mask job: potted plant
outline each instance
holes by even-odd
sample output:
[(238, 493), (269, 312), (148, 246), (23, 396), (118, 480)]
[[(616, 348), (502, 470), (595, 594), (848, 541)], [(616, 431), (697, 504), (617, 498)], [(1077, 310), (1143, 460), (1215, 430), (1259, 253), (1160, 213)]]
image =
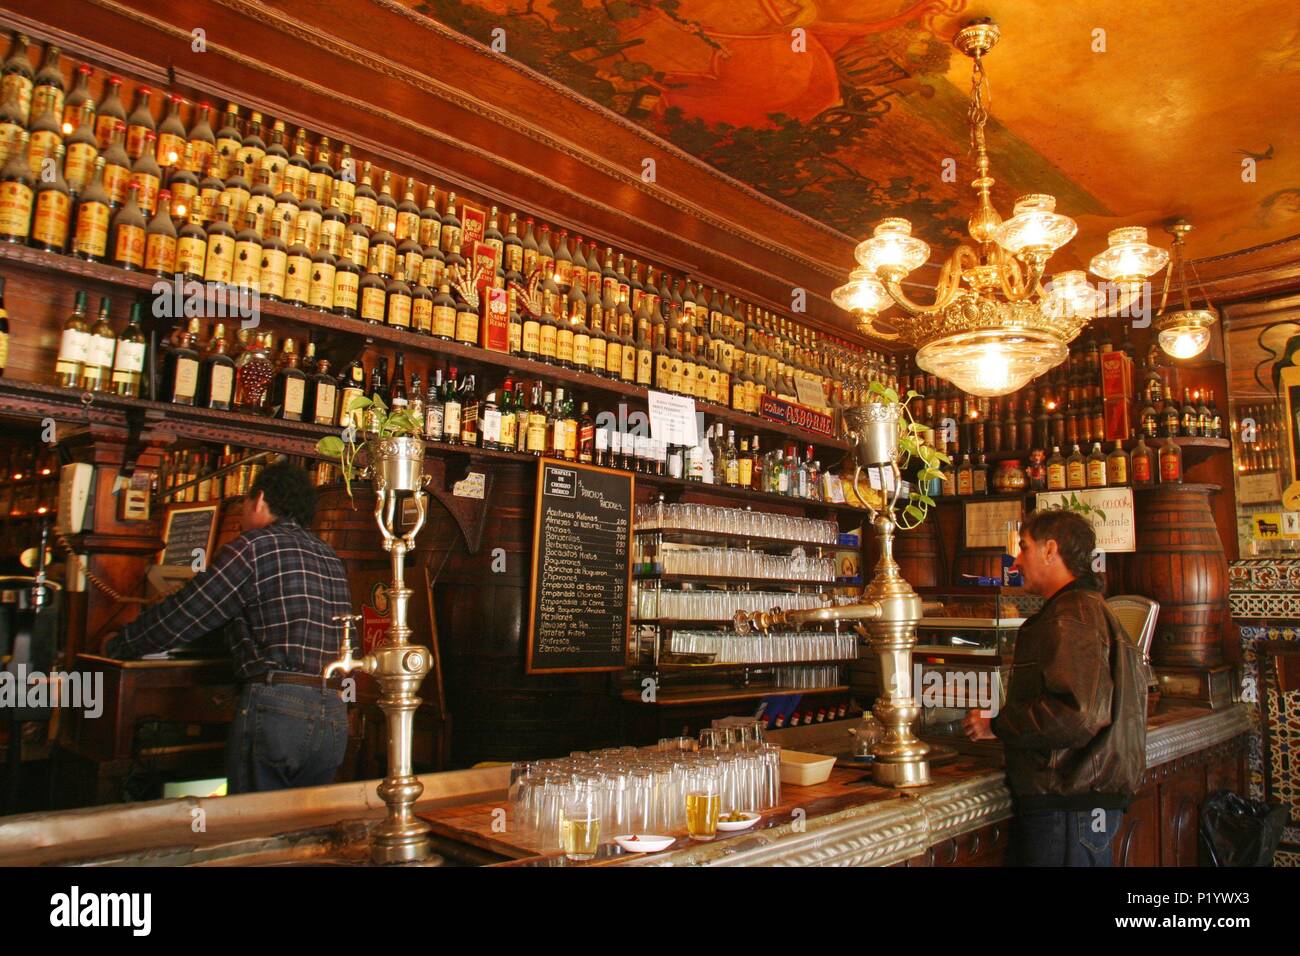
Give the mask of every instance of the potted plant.
[(909, 407), (911, 401), (921, 395), (910, 389), (901, 400), (897, 391), (875, 380), (870, 384), (868, 403), (846, 413), (857, 444), (856, 452), (861, 466), (896, 463), (900, 474), (915, 457), (920, 464), (908, 501), (896, 522), (899, 529), (904, 531), (913, 530), (924, 522), (935, 502), (928, 492), (933, 481), (942, 478), (941, 465), (951, 465), (951, 459), (930, 445), (924, 437), (928, 427), (914, 420)]
[(1061, 510), (1075, 512), (1093, 523), (1100, 522), (1104, 523), (1107, 519), (1106, 512), (1082, 500), (1075, 491), (1062, 498), (1060, 502), (1048, 506), (1047, 510)]
[[(389, 409), (380, 397), (355, 396), (345, 410), (350, 414), (361, 412), (365, 440), (358, 445), (356, 424), (349, 424), (339, 436), (326, 436), (317, 441), (317, 452), (323, 456), (338, 461), (348, 495), (352, 497), (351, 480), (355, 477), (368, 477), (378, 474), (383, 483), (395, 491), (416, 491), (423, 485), (422, 467), (425, 455), (424, 422), (407, 408)], [(364, 448), (368, 454), (365, 467), (358, 466), (357, 457)]]

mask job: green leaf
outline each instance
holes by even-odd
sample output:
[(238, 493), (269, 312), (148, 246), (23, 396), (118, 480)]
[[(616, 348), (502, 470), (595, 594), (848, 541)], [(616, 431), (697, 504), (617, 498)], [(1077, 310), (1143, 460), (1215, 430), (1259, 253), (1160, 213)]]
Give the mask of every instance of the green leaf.
[(899, 400), (897, 392), (893, 388), (885, 387), (882, 393), (889, 404), (898, 404)]
[(344, 444), (340, 437), (334, 436), (325, 436), (319, 440), (316, 447), (318, 452), (322, 455), (333, 458), (341, 457), (344, 449)]
[(371, 399), (363, 395), (359, 394), (354, 396), (348, 405), (346, 411), (351, 412), (368, 408), (372, 403)]
[(909, 388), (906, 393), (906, 398), (909, 400), (915, 397), (920, 397), (920, 393), (914, 390)]
[(935, 505), (934, 501), (930, 496), (917, 492), (912, 495), (914, 500), (926, 506), (927, 508)]
[(904, 513), (914, 518), (919, 522), (924, 520), (926, 516), (925, 512), (915, 505), (909, 503), (904, 509)]

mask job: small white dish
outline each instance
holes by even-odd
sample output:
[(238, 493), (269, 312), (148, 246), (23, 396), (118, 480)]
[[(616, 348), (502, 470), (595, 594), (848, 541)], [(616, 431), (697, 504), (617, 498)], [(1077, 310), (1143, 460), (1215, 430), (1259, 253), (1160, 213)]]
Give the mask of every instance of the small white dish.
[(724, 832), (732, 832), (746, 829), (753, 826), (760, 818), (760, 814), (752, 812), (743, 812), (745, 820), (730, 822), (719, 819), (717, 826), (718, 830)]
[(614, 836), (615, 842), (626, 851), (637, 853), (649, 853), (658, 852), (668, 848), (675, 842), (675, 838), (670, 836), (640, 834), (632, 835)]

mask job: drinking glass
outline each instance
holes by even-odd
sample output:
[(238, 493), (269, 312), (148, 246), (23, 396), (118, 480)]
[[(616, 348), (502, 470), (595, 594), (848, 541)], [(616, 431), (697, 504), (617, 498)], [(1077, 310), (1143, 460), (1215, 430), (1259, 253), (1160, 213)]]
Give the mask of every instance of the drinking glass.
[(599, 808), (599, 789), (587, 781), (568, 786), (563, 792), (560, 825), (560, 842), (567, 859), (576, 861), (591, 860), (595, 855), (600, 839), (601, 822)]
[(698, 764), (691, 769), (688, 777), (685, 798), (685, 810), (688, 835), (693, 839), (701, 841), (713, 840), (716, 835), (721, 800), (719, 775), (716, 767), (706, 764)]

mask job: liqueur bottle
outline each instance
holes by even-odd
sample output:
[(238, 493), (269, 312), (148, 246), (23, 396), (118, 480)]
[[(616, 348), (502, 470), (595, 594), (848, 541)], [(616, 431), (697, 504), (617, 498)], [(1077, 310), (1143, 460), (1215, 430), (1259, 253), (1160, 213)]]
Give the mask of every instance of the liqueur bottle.
[(1047, 474), (1047, 480), (1046, 484), (1049, 491), (1063, 491), (1068, 489), (1068, 481), (1066, 463), (1060, 452), (1059, 446), (1053, 446), (1051, 457), (1048, 459), (1046, 468)]
[(249, 333), (247, 343), (235, 359), (235, 382), (234, 405), (237, 410), (249, 412), (262, 412), (267, 404), (270, 387), (276, 371), (271, 355), (270, 342), (270, 332), (263, 335)]
[(150, 88), (142, 86), (137, 89), (135, 107), (126, 120), (126, 150), (129, 157), (134, 161), (143, 154), (146, 145), (145, 134), (154, 134), (156, 139), (156, 122), (152, 115), (150, 103), (152, 92)]
[(199, 334), (199, 318), (192, 318), (186, 328), (182, 330), (165, 357), (161, 401), (193, 406), (196, 402), (200, 369), (200, 357), (193, 345)]
[(15, 32), (9, 54), (3, 64), (3, 96), (6, 100), (12, 96), (17, 104), (19, 117), (23, 126), (29, 122), (34, 82), (34, 76), (31, 66), (28, 51), (30, 40), (26, 35)]
[(208, 224), (205, 257), (204, 279), (208, 282), (230, 283), (233, 274), (236, 234), (228, 220), (231, 212), (230, 197), (224, 194), (219, 198), (215, 218)]
[(1170, 436), (1159, 448), (1159, 474), (1161, 483), (1181, 483), (1183, 479), (1182, 458), (1181, 450)]
[(184, 155), (187, 140), (185, 128), (180, 115), (180, 110), (183, 98), (175, 93), (168, 96), (168, 111), (157, 131), (156, 148), (156, 165), (165, 167), (176, 166)]
[(228, 410), (232, 407), (235, 379), (235, 364), (227, 350), (225, 323), (217, 323), (203, 360), (200, 379), (197, 404), (201, 407)]
[(28, 132), (21, 132), (18, 144), (0, 175), (0, 240), (15, 243), (25, 243), (30, 233), (33, 203), (33, 179), (28, 161)]
[(1138, 442), (1133, 451), (1131, 457), (1132, 482), (1134, 486), (1149, 486), (1157, 482), (1158, 468), (1153, 450), (1145, 442), (1146, 436), (1139, 436)]
[(338, 386), (339, 390), (338, 415), (336, 422), (340, 427), (354, 426), (360, 429), (361, 421), (360, 412), (352, 408), (352, 404), (355, 399), (365, 397), (366, 381), (364, 368), (359, 358), (352, 360), (340, 376)]
[(31, 103), (31, 115), (38, 116), (47, 112), (52, 114), (61, 121), (65, 95), (65, 84), (60, 63), (61, 55), (61, 48), (52, 44), (46, 47), (42, 66), (35, 76), (33, 84)]
[(112, 75), (107, 78), (105, 89), (95, 117), (94, 131), (98, 147), (101, 151), (108, 149), (119, 123), (125, 131), (127, 114), (119, 92), (123, 82), (120, 76)]
[(1107, 456), (1103, 453), (1099, 441), (1094, 443), (1086, 464), (1086, 487), (1091, 488), (1107, 487), (1108, 479)]
[(9, 337), (10, 331), (7, 311), (4, 304), (4, 290), (5, 282), (4, 277), (0, 275), (0, 377), (2, 377), (6, 368), (9, 354)]
[(282, 344), (279, 359), (277, 363), (278, 367), (273, 383), (270, 403), (274, 417), (301, 422), (306, 405), (308, 377), (299, 366), (299, 359), (294, 338), (285, 338)]
[(1130, 457), (1123, 449), (1121, 441), (1115, 440), (1113, 449), (1106, 458), (1106, 474), (1108, 486), (1123, 486), (1128, 485), (1131, 479), (1130, 472)]
[(146, 229), (145, 244), (144, 270), (158, 276), (167, 276), (175, 274), (178, 237), (171, 213), (171, 195), (169, 191), (163, 190), (158, 193), (158, 207), (156, 215), (150, 221)]
[(208, 161), (216, 154), (216, 139), (210, 121), (212, 110), (211, 104), (201, 101), (196, 107), (196, 118), (188, 134), (187, 151), (182, 151), (185, 169), (191, 174), (206, 168)]
[(31, 229), (30, 244), (37, 248), (53, 252), (62, 252), (66, 248), (70, 224), (72, 200), (68, 186), (61, 171), (65, 148), (58, 144), (47, 157), (50, 176), (42, 175), (37, 182), (33, 194), (33, 218)]
[(70, 190), (75, 194), (81, 193), (89, 183), (99, 151), (93, 128), (93, 104), (87, 102), (77, 109), (70, 133), (65, 141), (65, 159), (63, 171)]

